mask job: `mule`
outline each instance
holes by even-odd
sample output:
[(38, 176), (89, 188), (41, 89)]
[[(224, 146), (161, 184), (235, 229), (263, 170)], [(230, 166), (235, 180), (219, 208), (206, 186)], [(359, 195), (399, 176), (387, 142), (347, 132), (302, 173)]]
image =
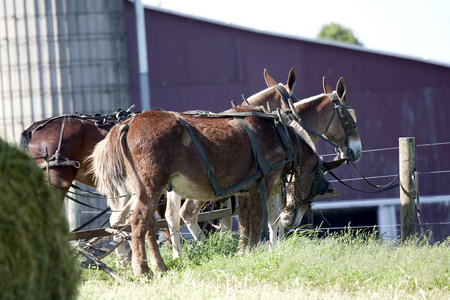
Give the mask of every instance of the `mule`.
[[(360, 137), (357, 128), (357, 117), (355, 111), (348, 106), (347, 101), (345, 84), (342, 78), (338, 81), (335, 92), (329, 85), (323, 77), (323, 84), (325, 95), (332, 101), (327, 104), (323, 102), (323, 97), (314, 97), (295, 104), (296, 107), (303, 107), (302, 119), (305, 127), (311, 133), (311, 138), (316, 142), (321, 137), (319, 133), (326, 137), (328, 142), (336, 147), (337, 152), (342, 156), (348, 157), (348, 161), (352, 162), (356, 162), (361, 158), (362, 149)], [(288, 191), (288, 203), (279, 214), (279, 220), (283, 228), (291, 229), (299, 226), (305, 213), (310, 207), (312, 200), (299, 202)], [(309, 127), (305, 124), (314, 124), (310, 118), (317, 120), (321, 119), (320, 126)], [(319, 114), (318, 107), (322, 107), (323, 112)], [(292, 187), (288, 188), (292, 191)]]
[[(235, 113), (245, 112), (251, 114), (238, 117), (224, 114), (213, 117), (195, 116), (157, 110), (145, 111), (133, 119), (113, 128), (105, 139), (96, 145), (92, 158), (92, 168), (96, 178), (96, 186), (101, 193), (116, 195), (118, 189), (136, 193), (138, 201), (130, 221), (132, 229), (132, 267), (136, 275), (151, 275), (145, 252), (145, 238), (147, 238), (151, 263), (155, 272), (163, 272), (168, 270), (160, 254), (156, 237), (157, 229), (154, 213), (161, 195), (167, 187), (183, 197), (207, 201), (227, 197), (234, 194), (250, 194), (249, 202), (239, 202), (239, 218), (241, 233), (239, 244), (240, 249), (251, 248), (259, 242), (262, 223), (261, 188), (265, 188), (268, 194), (288, 170), (286, 166), (292, 166), (296, 173), (295, 198), (300, 200), (309, 196), (315, 177), (310, 174), (321, 174), (342, 164), (346, 159), (330, 162), (322, 162), (311, 145), (301, 138), (301, 127), (289, 118), (274, 118), (274, 114), (264, 114), (270, 117), (254, 116), (254, 113), (262, 113), (261, 108), (245, 107), (234, 108)], [(287, 123), (283, 139), (275, 124), (283, 121)], [(285, 147), (286, 141), (291, 141), (288, 151)], [(320, 173), (318, 166), (323, 167)], [(255, 159), (254, 152), (258, 154)]]
[[(179, 258), (181, 246), (179, 234), (180, 230), (180, 217), (181, 217), (195, 240), (197, 241), (203, 236), (203, 232), (198, 223), (198, 217), (201, 210), (206, 203), (202, 200), (186, 199), (184, 203), (180, 208), (182, 197), (172, 191), (167, 193), (167, 203), (165, 215), (171, 235), (171, 239), (174, 258)], [(290, 97), (294, 101), (298, 101), (293, 95), (296, 79), (295, 70), (293, 67), (288, 74), (286, 85), (281, 85), (276, 89), (268, 84), (268, 88), (253, 95), (246, 99), (246, 103), (252, 106), (267, 106), (274, 110), (281, 108), (285, 109), (289, 107), (286, 100)], [(221, 231), (231, 230), (232, 221), (231, 217), (221, 218)], [(231, 200), (229, 198), (224, 200), (220, 201), (221, 208), (231, 208)], [(265, 69), (264, 71), (264, 77), (266, 81), (273, 80)]]
[[(354, 125), (356, 126), (356, 113), (347, 105), (346, 86), (343, 78), (339, 79), (335, 92), (323, 77), (323, 87), (324, 93), (300, 101), (295, 98), (293, 91), (296, 80), (294, 68), (292, 68), (288, 76), (287, 85), (278, 84), (264, 69), (264, 78), (268, 88), (248, 98), (247, 103), (254, 106), (267, 105), (272, 109), (288, 107), (287, 99), (292, 99), (296, 109), (302, 120), (301, 125), (306, 129), (311, 140), (315, 145), (320, 139), (324, 139), (338, 149), (339, 157), (346, 157), (353, 162), (357, 161), (361, 155), (361, 142), (358, 131), (352, 126), (351, 131), (343, 126), (342, 115), (337, 111), (339, 106), (345, 106), (355, 119)], [(282, 218), (284, 226), (280, 226), (281, 186), (276, 186), (268, 202), (268, 219), (269, 239), (271, 243), (275, 243), (277, 232), (279, 237), (283, 236), (284, 227), (291, 228), (297, 224), (301, 219), (291, 223), (287, 221), (293, 213), (292, 209), (288, 215), (285, 210)], [(199, 213), (204, 205), (204, 201), (186, 200), (181, 209), (180, 214), (194, 238), (198, 241), (203, 233), (197, 222)], [(166, 211), (166, 219), (175, 219), (174, 224), (179, 219), (177, 209), (182, 198), (172, 192), (168, 198), (169, 207)], [(173, 233), (178, 231), (179, 223), (177, 227), (168, 226), (172, 233), (172, 244), (174, 248), (174, 257), (178, 256), (179, 238)], [(307, 204), (300, 206), (302, 211), (308, 208)], [(231, 220), (225, 220), (229, 229)], [(299, 212), (298, 216), (303, 215)]]

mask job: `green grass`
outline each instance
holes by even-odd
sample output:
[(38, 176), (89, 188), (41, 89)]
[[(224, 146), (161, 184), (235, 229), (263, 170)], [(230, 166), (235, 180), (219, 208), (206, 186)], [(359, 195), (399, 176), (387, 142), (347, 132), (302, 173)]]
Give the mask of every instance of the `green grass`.
[[(79, 289), (79, 299), (148, 299), (155, 297), (166, 299), (269, 299), (280, 297), (290, 299), (447, 299), (450, 295), (450, 241), (430, 246), (426, 239), (412, 240), (400, 246), (392, 242), (382, 242), (376, 233), (357, 233), (347, 230), (337, 234), (330, 234), (323, 238), (318, 238), (315, 232), (310, 233), (300, 232), (285, 240), (281, 245), (271, 248), (267, 245), (261, 245), (250, 253), (237, 255), (237, 239), (229, 235), (215, 235), (203, 241), (200, 245), (186, 244), (183, 249), (183, 260), (171, 260), (171, 250), (166, 247), (161, 248), (165, 260), (171, 271), (148, 282), (135, 277), (130, 268), (116, 269), (124, 279), (125, 283), (118, 283), (99, 271), (84, 270), (82, 274), (82, 283)], [(104, 261), (115, 269), (114, 257), (107, 257)]]

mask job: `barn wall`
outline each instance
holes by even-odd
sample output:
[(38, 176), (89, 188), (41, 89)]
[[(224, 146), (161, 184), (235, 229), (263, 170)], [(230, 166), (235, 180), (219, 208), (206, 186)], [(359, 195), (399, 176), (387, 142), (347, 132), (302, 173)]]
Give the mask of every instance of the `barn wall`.
[[(423, 145), (416, 148), (416, 167), (421, 173), (421, 195), (450, 195), (449, 174), (429, 174), (433, 171), (450, 169), (450, 145), (428, 146), (424, 145), (450, 141), (449, 120), (446, 115), (447, 96), (450, 91), (450, 67), (406, 58), (371, 52), (359, 47), (343, 47), (339, 45), (271, 35), (224, 26), (148, 8), (145, 10), (150, 89), (152, 108), (179, 111), (194, 109), (202, 109), (220, 112), (230, 107), (230, 100), (241, 101), (241, 94), (250, 95), (266, 88), (262, 75), (265, 67), (278, 82), (285, 82), (290, 68), (295, 67), (298, 79), (295, 89), (296, 96), (301, 99), (321, 93), (323, 75), (333, 87), (340, 77), (344, 77), (347, 86), (348, 104), (354, 108), (358, 115), (358, 125), (364, 149), (363, 157), (358, 164), (359, 169), (368, 177), (398, 175), (398, 137), (415, 136), (417, 145)], [(367, 194), (353, 191), (334, 182), (334, 187), (340, 189), (341, 199), (361, 199), (400, 196), (397, 189), (379, 194)], [(128, 53), (134, 53), (132, 4), (126, 2), (127, 20)], [(130, 98), (133, 103), (139, 104), (136, 68), (130, 68)], [(335, 173), (343, 179), (359, 177), (351, 166), (342, 166)], [(356, 188), (370, 190), (369, 186), (360, 180), (348, 182)], [(333, 153), (332, 147), (321, 143), (318, 148), (320, 154)], [(390, 181), (391, 177), (372, 180), (380, 184)], [(135, 66), (137, 58), (129, 55), (129, 66)]]

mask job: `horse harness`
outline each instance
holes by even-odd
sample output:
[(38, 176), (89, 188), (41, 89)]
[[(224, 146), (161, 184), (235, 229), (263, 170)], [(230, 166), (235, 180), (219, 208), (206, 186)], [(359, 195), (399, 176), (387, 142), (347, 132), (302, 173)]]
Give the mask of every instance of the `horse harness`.
[[(353, 110), (349, 106), (342, 104), (339, 98), (335, 92), (326, 94), (334, 105), (333, 109), (333, 113), (324, 132), (327, 132), (335, 116), (337, 115), (345, 133), (345, 147), (349, 148), (348, 147), (348, 137), (358, 132), (356, 125), (356, 116)], [(306, 130), (312, 134), (323, 140), (334, 147), (338, 151), (342, 151), (342, 147), (333, 142), (322, 135), (318, 133), (308, 126), (304, 124), (301, 118), (297, 117), (300, 125)]]
[[(327, 132), (336, 114), (337, 114), (340, 122), (345, 133), (345, 147), (349, 148), (348, 147), (348, 137), (358, 132), (356, 125), (356, 115), (353, 110), (348, 106), (342, 103), (335, 91), (332, 93), (326, 94), (334, 105), (333, 110), (333, 114), (324, 132)], [(296, 99), (294, 95), (290, 95), (285, 88), (281, 85), (276, 85), (271, 87), (277, 91), (286, 107), (291, 109), (292, 112), (294, 112), (294, 108), (292, 102), (296, 102), (291, 99)], [(297, 114), (297, 120), (302, 127), (309, 132), (315, 135), (326, 142), (333, 146), (337, 150), (342, 152), (342, 147), (333, 142), (322, 135), (318, 133), (304, 123)]]
[(135, 116), (137, 113), (129, 112), (134, 106), (133, 104), (127, 111), (120, 108), (114, 114), (108, 115), (102, 115), (98, 114), (92, 115), (81, 115), (77, 113), (73, 114), (68, 114), (60, 116), (56, 116), (49, 119), (35, 128), (31, 133), (31, 137), (35, 131), (43, 129), (46, 125), (55, 120), (63, 119), (60, 132), (57, 149), (53, 155), (49, 157), (47, 147), (41, 156), (34, 157), (34, 159), (43, 159), (46, 161), (40, 167), (47, 170), (51, 167), (61, 167), (66, 166), (78, 168), (80, 167), (80, 162), (65, 157), (60, 151), (66, 124), (67, 118), (74, 118), (93, 122), (96, 126), (101, 127), (109, 125), (113, 126), (114, 125), (119, 124), (131, 116)]
[[(192, 111), (181, 114), (172, 112), (185, 126), (201, 159), (203, 165), (209, 178), (215, 194), (216, 199), (224, 198), (232, 195), (238, 192), (256, 180), (261, 179), (260, 183), (261, 189), (261, 200), (263, 211), (264, 219), (267, 219), (267, 214), (265, 176), (271, 172), (283, 168), (286, 170), (282, 176), (282, 181), (284, 185), (287, 181), (286, 176), (293, 173), (299, 173), (300, 152), (297, 158), (293, 150), (293, 143), (290, 138), (286, 125), (281, 115), (286, 113), (278, 109), (278, 114), (254, 111), (246, 112), (235, 112), (230, 110), (220, 114), (213, 114), (209, 112), (197, 111)], [(190, 125), (182, 115), (198, 116), (205, 117), (231, 117), (238, 121), (241, 126), (246, 132), (250, 140), (254, 158), (257, 165), (257, 171), (244, 181), (232, 187), (222, 190), (220, 188), (212, 170), (211, 166), (202, 148)], [(286, 159), (271, 165), (269, 165), (261, 152), (256, 135), (245, 117), (254, 117), (272, 119), (276, 130), (286, 152)], [(304, 177), (296, 180), (301, 181), (315, 174), (313, 186), (309, 195), (308, 199), (300, 199), (301, 202), (311, 202), (314, 196), (319, 193), (323, 194), (328, 190), (329, 184), (324, 178), (323, 163), (319, 157), (317, 167), (310, 173)], [(296, 134), (296, 142), (300, 144), (299, 138)], [(268, 222), (263, 222), (265, 227)], [(166, 189), (171, 190), (170, 185)]]

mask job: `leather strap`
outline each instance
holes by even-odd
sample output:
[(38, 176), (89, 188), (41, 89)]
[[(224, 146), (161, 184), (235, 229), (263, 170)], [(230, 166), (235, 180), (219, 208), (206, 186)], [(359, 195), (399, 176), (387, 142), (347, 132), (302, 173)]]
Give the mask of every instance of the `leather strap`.
[(222, 196), (222, 192), (214, 175), (210, 164), (200, 144), (193, 131), (191, 126), (189, 124), (182, 116), (175, 112), (173, 112), (186, 126), (189, 133), (193, 141), (195, 147), (199, 155), (203, 165), (211, 182), (216, 197), (220, 197)]
[(246, 120), (242, 118), (235, 118), (244, 129), (246, 131), (251, 143), (251, 145), (254, 157), (256, 160), (258, 168), (262, 171), (263, 176), (266, 176), (269, 172), (269, 166), (266, 160), (262, 154), (259, 145), (256, 135)]

